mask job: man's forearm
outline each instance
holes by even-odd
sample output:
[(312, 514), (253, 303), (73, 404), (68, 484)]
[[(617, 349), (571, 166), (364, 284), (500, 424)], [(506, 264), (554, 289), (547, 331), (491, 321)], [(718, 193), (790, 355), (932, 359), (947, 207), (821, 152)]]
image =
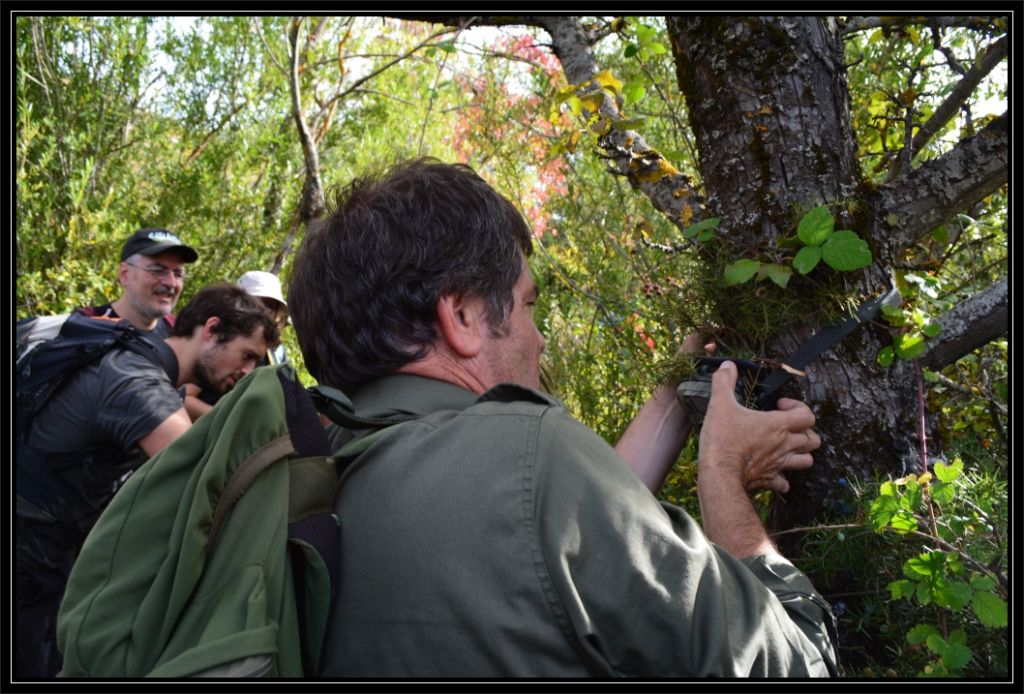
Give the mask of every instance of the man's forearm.
[(758, 555), (778, 553), (740, 481), (702, 467), (699, 472), (697, 487), (700, 504), (702, 525), (707, 538), (739, 559)]
[(629, 425), (615, 446), (616, 451), (623, 457), (641, 480), (653, 493), (657, 492), (679, 455), (691, 428), (689, 417), (680, 405), (671, 386), (663, 385), (658, 387)]

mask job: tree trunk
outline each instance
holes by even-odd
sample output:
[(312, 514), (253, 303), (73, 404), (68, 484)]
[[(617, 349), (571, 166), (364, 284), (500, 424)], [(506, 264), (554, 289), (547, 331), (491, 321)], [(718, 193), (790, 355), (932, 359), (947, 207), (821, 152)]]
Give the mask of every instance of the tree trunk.
[[(699, 152), (699, 163), (710, 213), (723, 219), (718, 231), (730, 242), (730, 255), (777, 263), (793, 251), (777, 245), (778, 240), (794, 235), (799, 216), (813, 207), (827, 203), (837, 215), (837, 228), (852, 228), (866, 237), (870, 227), (848, 213), (865, 207), (850, 115), (842, 43), (834, 20), (818, 17), (737, 17), (681, 16), (668, 19), (676, 59), (679, 85), (685, 95)], [(918, 467), (918, 382), (913, 364), (899, 360), (886, 370), (875, 361), (879, 350), (892, 342), (886, 328), (867, 324), (807, 366), (793, 393), (811, 405), (824, 443), (815, 455), (816, 466), (808, 472), (791, 475), (792, 490), (773, 505), (772, 526), (781, 528), (809, 522), (838, 507), (842, 477), (866, 479), (879, 472), (899, 474)], [(794, 315), (765, 346), (767, 358), (782, 360), (815, 333), (823, 320), (819, 314)], [(886, 289), (890, 271), (876, 253), (874, 266), (849, 275), (848, 294), (859, 302)], [(802, 296), (813, 303), (819, 291), (816, 285), (796, 277), (785, 290), (767, 286), (759, 291)], [(739, 291), (755, 291), (755, 285), (745, 283)], [(721, 315), (731, 315), (731, 307), (721, 306)]]

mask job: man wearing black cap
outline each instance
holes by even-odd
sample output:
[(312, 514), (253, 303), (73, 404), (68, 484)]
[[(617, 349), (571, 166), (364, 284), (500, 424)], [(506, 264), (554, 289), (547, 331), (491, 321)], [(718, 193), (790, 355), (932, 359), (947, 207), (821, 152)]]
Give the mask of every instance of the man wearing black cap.
[(144, 228), (134, 233), (123, 246), (118, 279), (124, 290), (120, 298), (108, 304), (78, 309), (84, 315), (123, 318), (149, 337), (164, 339), (170, 336), (174, 321), (172, 312), (183, 288), (186, 271), (184, 265), (196, 261), (198, 256), (195, 250), (184, 244), (174, 233), (158, 228)]

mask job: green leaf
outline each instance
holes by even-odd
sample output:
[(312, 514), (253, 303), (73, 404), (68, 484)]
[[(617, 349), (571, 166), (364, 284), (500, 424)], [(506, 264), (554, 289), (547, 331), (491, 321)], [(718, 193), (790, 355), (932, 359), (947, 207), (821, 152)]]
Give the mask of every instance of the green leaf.
[(888, 346), (880, 350), (877, 357), (877, 360), (880, 365), (887, 368), (893, 363), (895, 356), (893, 346)]
[(769, 278), (776, 284), (782, 288), (785, 289), (792, 274), (792, 270), (784, 266), (776, 264), (768, 264), (764, 266)]
[(645, 118), (636, 118), (634, 119), (624, 119), (612, 121), (612, 126), (614, 129), (622, 131), (639, 129), (645, 122)]
[(890, 582), (886, 587), (891, 593), (892, 600), (896, 600), (905, 598), (909, 599), (913, 596), (915, 589), (915, 585), (912, 581), (905, 579)]
[(925, 643), (929, 650), (940, 655), (948, 648), (946, 641), (942, 638), (940, 634), (936, 632), (936, 633), (930, 635), (926, 638)]
[(866, 267), (872, 263), (872, 256), (866, 241), (860, 238), (854, 231), (844, 230), (832, 233), (822, 246), (822, 256), (826, 264), (838, 271), (852, 271)]
[(939, 335), (942, 327), (938, 320), (933, 319), (922, 327), (922, 333), (928, 338), (933, 338)]
[(948, 229), (943, 225), (941, 225), (932, 230), (931, 237), (937, 244), (945, 245), (949, 243), (950, 238)]
[(648, 43), (656, 37), (656, 29), (646, 25), (638, 24), (636, 27), (636, 36), (639, 43), (643, 44)]
[(710, 217), (690, 226), (683, 230), (683, 236), (688, 239), (692, 238), (700, 232), (707, 230), (714, 230), (719, 226), (721, 219), (716, 217)]
[(972, 574), (970, 581), (971, 588), (977, 591), (988, 591), (995, 587), (995, 581), (988, 576), (980, 574)]
[(902, 509), (895, 513), (889, 522), (890, 527), (902, 534), (916, 529), (918, 524), (914, 514)]
[(701, 232), (697, 235), (696, 239), (701, 242), (711, 241), (715, 236), (715, 230), (709, 229)]
[(919, 333), (906, 333), (895, 338), (895, 347), (896, 355), (901, 358), (908, 361), (916, 359), (922, 356), (926, 352), (925, 340), (924, 336)]
[(724, 272), (725, 278), (725, 285), (730, 286), (746, 282), (753, 277), (760, 267), (760, 262), (750, 259), (741, 259), (733, 263), (726, 265)]
[(904, 509), (911, 512), (918, 510), (921, 504), (923, 497), (920, 484), (912, 480), (907, 482), (904, 495), (900, 498), (900, 506)]
[(919, 624), (908, 631), (906, 638), (907, 642), (912, 645), (917, 645), (925, 643), (928, 638), (932, 636), (940, 636), (937, 630), (934, 626), (927, 624)]
[(941, 481), (947, 483), (951, 482), (961, 475), (963, 471), (963, 464), (961, 459), (957, 458), (952, 463), (948, 465), (941, 462), (936, 462), (934, 468), (935, 475)]
[(880, 496), (873, 500), (869, 508), (869, 516), (872, 526), (877, 530), (881, 530), (888, 526), (889, 522), (899, 509), (898, 503), (894, 497), (888, 496)]
[(646, 92), (646, 86), (643, 80), (631, 80), (624, 85), (623, 90), (624, 101), (627, 105), (639, 102), (644, 96)]
[(821, 248), (814, 246), (806, 246), (799, 251), (794, 258), (793, 263), (794, 269), (801, 274), (805, 275), (811, 271), (817, 265), (821, 258)]
[(971, 600), (972, 592), (970, 586), (962, 582), (952, 582), (940, 581), (936, 586), (934, 592), (936, 605), (952, 610), (957, 611), (963, 609)]
[(798, 224), (797, 234), (806, 246), (819, 246), (827, 239), (834, 229), (834, 219), (827, 206), (820, 206), (811, 210), (802, 217)]
[(917, 522), (913, 515), (900, 507), (900, 500), (894, 496), (883, 495), (876, 498), (869, 507), (869, 517), (873, 527), (878, 531), (888, 526), (901, 533), (917, 528)]
[(951, 671), (959, 671), (970, 661), (972, 654), (971, 650), (964, 645), (956, 644), (949, 644), (941, 655), (941, 659), (944, 666)]
[(907, 320), (907, 313), (899, 306), (890, 306), (884, 303), (881, 307), (881, 312), (884, 320), (889, 324), (895, 327), (900, 327), (906, 324)]
[(909, 578), (917, 580), (924, 578), (935, 580), (941, 577), (945, 563), (945, 554), (942, 552), (934, 551), (920, 554), (908, 560), (904, 566), (904, 574)]
[(934, 481), (930, 488), (930, 495), (934, 501), (942, 505), (950, 503), (955, 498), (955, 489), (953, 485), (939, 481)]
[(972, 600), (972, 607), (975, 614), (984, 625), (993, 628), (1002, 628), (1007, 626), (1008, 620), (1007, 605), (1005, 601), (990, 592), (976, 592)]
[(634, 56), (639, 50), (639, 46), (635, 44), (631, 43), (626, 46), (623, 54), (624, 58), (630, 58)]

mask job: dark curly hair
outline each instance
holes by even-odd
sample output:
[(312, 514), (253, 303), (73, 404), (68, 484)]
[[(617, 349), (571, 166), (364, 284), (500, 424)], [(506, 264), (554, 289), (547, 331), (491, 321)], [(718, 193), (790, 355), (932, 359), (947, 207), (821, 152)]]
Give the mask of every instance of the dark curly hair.
[(356, 179), (339, 191), (330, 214), (311, 227), (293, 265), (288, 295), (290, 314), (308, 370), (322, 384), (350, 390), (424, 356), (437, 337), (435, 326), (437, 301), (446, 294), (469, 294), (486, 300), (487, 319), (494, 334), (504, 334), (514, 300), (513, 288), (521, 272), (520, 254), (530, 255), (532, 248), (531, 234), (519, 211), (467, 166), (425, 158), (400, 163), (385, 172)]
[(224, 343), (236, 337), (254, 335), (259, 327), (263, 327), (263, 335), (269, 348), (276, 346), (280, 338), (280, 332), (272, 314), (261, 301), (233, 283), (222, 282), (209, 285), (201, 289), (177, 315), (172, 333), (176, 337), (190, 337), (197, 327), (203, 326), (210, 317), (217, 317), (221, 320), (214, 329), (218, 343)]

